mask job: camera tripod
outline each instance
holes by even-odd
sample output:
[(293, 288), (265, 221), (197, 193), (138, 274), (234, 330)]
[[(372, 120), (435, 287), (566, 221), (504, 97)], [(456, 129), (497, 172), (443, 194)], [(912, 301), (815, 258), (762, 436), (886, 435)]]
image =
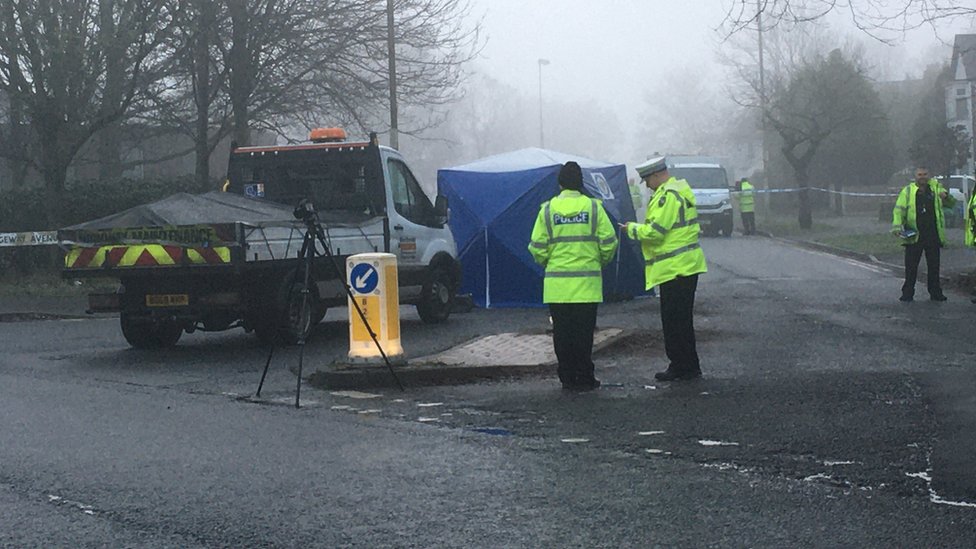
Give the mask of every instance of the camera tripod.
[[(294, 210), (293, 215), (305, 224), (306, 229), (298, 257), (301, 260), (286, 288), (286, 298), (281, 317), (276, 327), (288, 325), (291, 308), (291, 293), (300, 273), (303, 278), (298, 316), (299, 322), (298, 339), (296, 343), (299, 347), (299, 357), (295, 404), (296, 409), (300, 407), (300, 397), (304, 352), (306, 340), (311, 331), (310, 288), (315, 255), (327, 257), (337, 279), (342, 282), (350, 304), (354, 306), (390, 373), (400, 390), (404, 389), (364, 312), (355, 298), (349, 285), (326, 239), (325, 234), (312, 203), (303, 199)], [(277, 337), (272, 337), (266, 363), (255, 395), (259, 398), (275, 350)], [(319, 252), (317, 244), (321, 244), (324, 252)]]

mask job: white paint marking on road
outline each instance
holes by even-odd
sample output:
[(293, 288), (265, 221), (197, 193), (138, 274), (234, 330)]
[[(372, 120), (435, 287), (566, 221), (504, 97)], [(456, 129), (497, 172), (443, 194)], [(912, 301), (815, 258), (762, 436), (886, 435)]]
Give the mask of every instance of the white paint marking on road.
[(700, 392), (700, 395), (710, 395), (711, 393), (707, 391), (702, 391), (704, 392)]
[(818, 473), (813, 475), (808, 476), (803, 479), (805, 481), (810, 482), (818, 480), (832, 480), (832, 476), (821, 473)]
[(418, 420), (420, 422), (439, 422), (440, 420), (439, 418), (433, 417), (419, 417)]
[(432, 402), (428, 403), (418, 403), (417, 406), (422, 408), (437, 407), (442, 406), (445, 404), (442, 402)]
[(443, 414), (439, 414), (443, 417), (452, 417), (453, 415), (453, 413), (441, 413)]
[(643, 389), (653, 390), (657, 389), (657, 387), (652, 385), (644, 385)]
[(722, 471), (726, 471), (731, 470), (739, 472), (746, 473), (752, 472), (752, 469), (748, 468), (744, 468), (732, 463), (704, 463), (699, 465), (705, 468), (716, 469)]
[(369, 414), (375, 414), (380, 413), (383, 411), (380, 409), (366, 409), (358, 412), (358, 414), (362, 415)]
[(405, 399), (393, 399), (392, 402), (397, 403), (402, 403), (406, 402)]
[(665, 434), (665, 431), (659, 430), (655, 430), (653, 431), (644, 431), (638, 432), (639, 437), (640, 436), (651, 436), (656, 435)]
[(647, 448), (649, 449), (645, 449), (645, 452), (649, 454), (658, 455), (671, 455), (671, 452), (662, 450), (663, 449), (651, 448)]
[(560, 442), (567, 443), (586, 443), (590, 442), (590, 440), (586, 438), (565, 438), (560, 440), (562, 441)]
[(343, 410), (350, 410), (354, 409), (351, 406), (347, 405), (334, 405), (329, 409), (338, 411)]
[(976, 509), (976, 503), (948, 500), (939, 495), (932, 486), (931, 469), (927, 470), (929, 471), (914, 473), (905, 473), (907, 477), (918, 478), (925, 481), (927, 485), (929, 494), (929, 498), (931, 502), (937, 504)]
[(830, 467), (830, 466), (851, 465), (857, 464), (857, 461), (847, 461), (849, 460), (841, 461), (832, 461), (828, 460), (823, 462), (824, 465)]
[(369, 399), (378, 398), (383, 395), (362, 392), (358, 391), (334, 391), (329, 393), (334, 396), (350, 398), (357, 399)]
[(63, 498), (59, 496), (49, 494), (48, 496), (49, 502), (58, 505), (65, 505), (76, 508), (88, 515), (95, 515), (94, 507), (83, 503)]
[(698, 443), (703, 446), (739, 446), (739, 442), (733, 442), (710, 440), (698, 440)]

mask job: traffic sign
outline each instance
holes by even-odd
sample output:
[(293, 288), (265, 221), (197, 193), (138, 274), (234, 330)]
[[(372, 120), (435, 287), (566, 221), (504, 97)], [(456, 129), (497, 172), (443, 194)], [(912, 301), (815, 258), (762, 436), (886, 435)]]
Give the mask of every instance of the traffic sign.
[(350, 274), (350, 284), (357, 294), (368, 294), (373, 293), (376, 289), (378, 284), (379, 278), (377, 270), (374, 266), (368, 263), (359, 263), (352, 267)]

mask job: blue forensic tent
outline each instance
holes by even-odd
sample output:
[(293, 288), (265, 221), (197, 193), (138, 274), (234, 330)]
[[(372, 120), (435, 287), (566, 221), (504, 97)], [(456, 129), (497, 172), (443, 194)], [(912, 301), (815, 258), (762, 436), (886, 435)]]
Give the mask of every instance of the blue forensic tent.
[[(634, 221), (635, 215), (627, 184), (626, 167), (621, 164), (611, 164), (548, 150), (529, 148), (489, 157), (465, 165), (438, 170), (438, 192), (448, 198), (451, 212), (449, 223), (457, 243), (463, 276), (460, 292), (471, 294), (475, 304), (484, 307), (516, 307), (541, 306), (543, 269), (535, 263), (527, 248), (540, 204), (559, 194), (558, 173), (564, 162), (575, 161), (582, 167), (586, 194), (601, 200), (615, 227), (617, 222)], [(607, 300), (628, 298), (644, 293), (643, 261), (636, 242), (623, 237), (618, 254), (604, 270), (604, 293)]]

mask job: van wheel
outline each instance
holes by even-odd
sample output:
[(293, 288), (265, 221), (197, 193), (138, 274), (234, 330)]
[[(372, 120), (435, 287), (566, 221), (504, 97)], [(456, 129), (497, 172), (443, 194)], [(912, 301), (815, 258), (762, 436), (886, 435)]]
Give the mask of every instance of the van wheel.
[(426, 323), (440, 323), (446, 321), (450, 315), (456, 290), (453, 286), (453, 281), (447, 272), (441, 268), (434, 268), (431, 273), (430, 279), (424, 284), (421, 295), (421, 301), (416, 305), (417, 311), (422, 321)]
[(183, 332), (183, 327), (179, 324), (172, 320), (139, 318), (122, 311), (120, 318), (120, 323), (123, 336), (132, 347), (139, 349), (158, 349), (172, 347), (177, 343)]

